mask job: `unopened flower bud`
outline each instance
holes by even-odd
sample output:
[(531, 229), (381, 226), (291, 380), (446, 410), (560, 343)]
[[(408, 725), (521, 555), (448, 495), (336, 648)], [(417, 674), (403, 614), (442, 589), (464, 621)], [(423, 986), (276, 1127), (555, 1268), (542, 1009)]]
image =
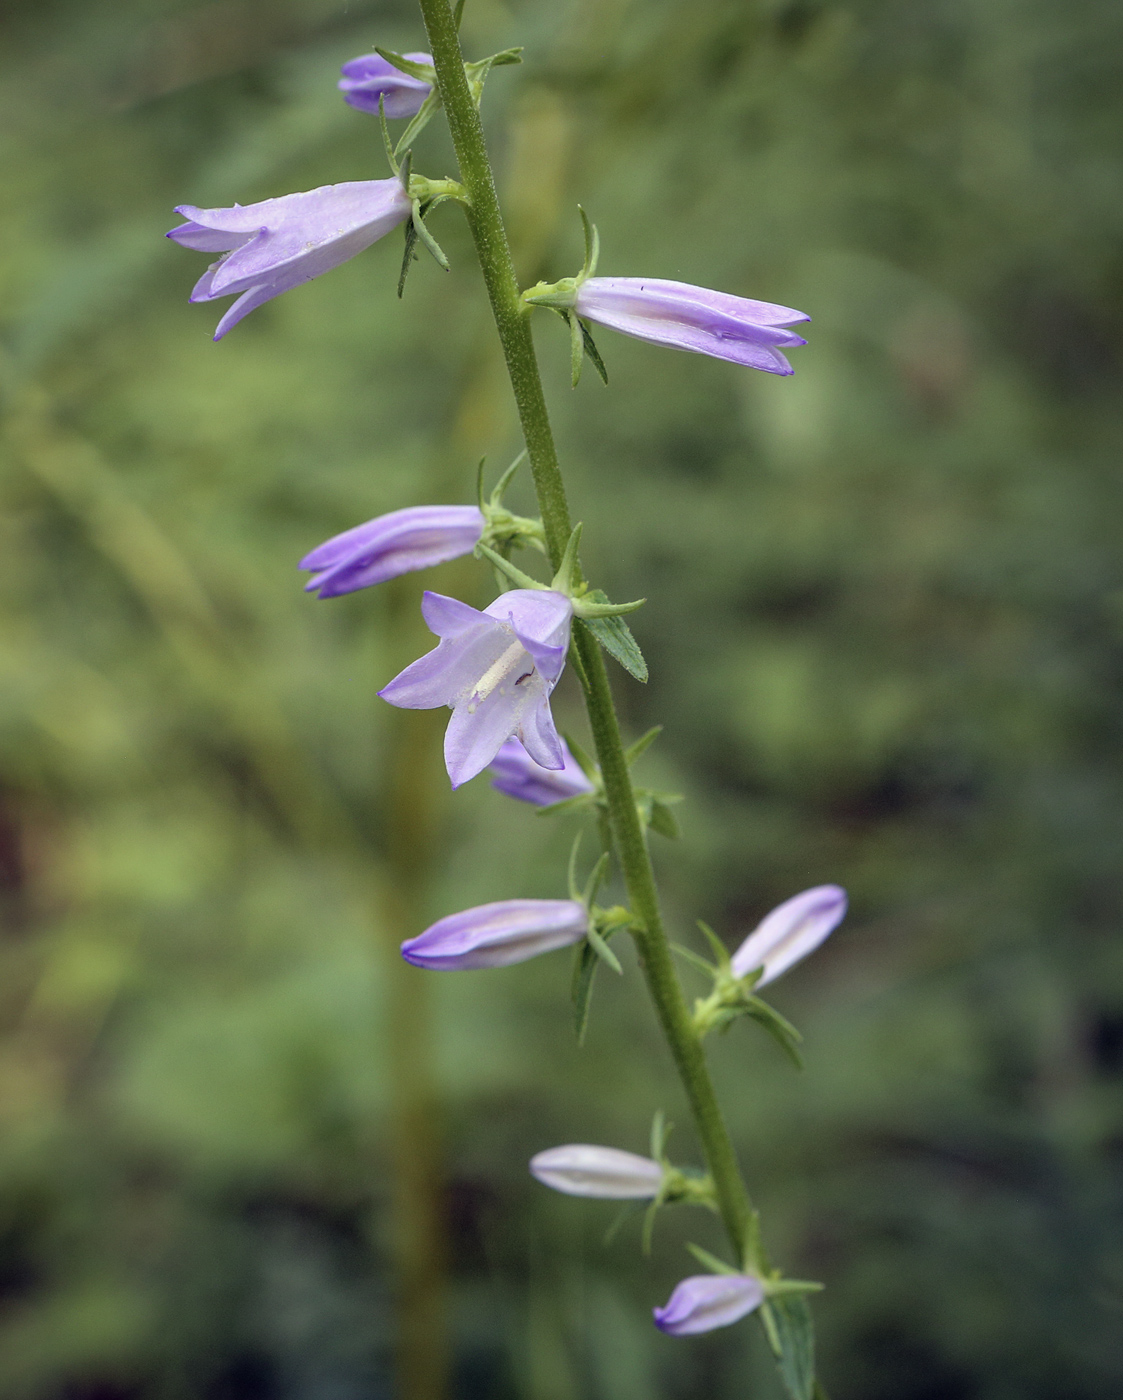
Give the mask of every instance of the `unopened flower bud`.
[(732, 1324), (756, 1309), (764, 1300), (764, 1289), (759, 1279), (750, 1275), (713, 1274), (690, 1277), (678, 1283), (665, 1307), (653, 1309), (655, 1324), (663, 1332), (672, 1336), (687, 1336), (709, 1331)]
[(543, 1184), (568, 1195), (614, 1199), (653, 1199), (658, 1195), (664, 1176), (663, 1166), (652, 1159), (614, 1148), (583, 1144), (571, 1144), (542, 1151), (530, 1160), (530, 1172)]
[[(386, 118), (407, 118), (416, 115), (432, 90), (431, 85), (396, 68), (378, 53), (353, 58), (341, 67), (342, 76), (337, 85), (348, 104), (361, 111), (378, 115), (380, 97)], [(426, 53), (414, 52), (402, 56), (415, 63), (433, 66), (432, 57)]]
[(510, 739), (503, 745), (490, 765), (494, 788), (510, 797), (544, 807), (575, 797), (593, 793), (594, 787), (572, 755), (565, 741), (561, 740), (564, 765), (560, 770), (545, 769), (533, 760), (518, 740)]
[(580, 941), (586, 934), (589, 916), (584, 906), (575, 900), (548, 900), (524, 899), (485, 904), (442, 918), (418, 936), (401, 944), (402, 957), (413, 965), (434, 970), (470, 970), (508, 966)]
[(809, 889), (789, 899), (771, 911), (731, 957), (731, 969), (735, 977), (743, 977), (759, 968), (764, 970), (756, 986), (762, 986), (774, 980), (820, 945), (845, 916), (847, 905), (846, 891), (837, 885), (825, 885)]
[(485, 526), (483, 515), (475, 506), (422, 506), (406, 508), (383, 515), (331, 538), (304, 557), (298, 566), (315, 574), (304, 587), (322, 598), (337, 596), (383, 582), (404, 573), (426, 568), (472, 552)]

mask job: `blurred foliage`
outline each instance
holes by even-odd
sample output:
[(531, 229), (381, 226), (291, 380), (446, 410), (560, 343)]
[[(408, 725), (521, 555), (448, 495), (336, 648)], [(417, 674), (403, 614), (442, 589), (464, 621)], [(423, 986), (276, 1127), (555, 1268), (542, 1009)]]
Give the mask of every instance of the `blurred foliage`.
[[(675, 277), (809, 309), (815, 320), (788, 382), (602, 334), (611, 383), (567, 389), (565, 333), (544, 317), (540, 342), (589, 567), (611, 595), (651, 599), (633, 623), (653, 671), (646, 690), (617, 674), (629, 726), (667, 725), (643, 772), (688, 792), (682, 843), (658, 850), (680, 938), (703, 916), (734, 944), (776, 900), (828, 879), (852, 890), (851, 920), (775, 997), (806, 1031), (806, 1074), (741, 1025), (712, 1054), (774, 1251), (793, 1272), (819, 1278), (822, 1366), (836, 1400), (1105, 1400), (1123, 1385), (1120, 1155), (1123, 1150), (1123, 591), (1118, 454), (1123, 204), (1119, 175), (1123, 12), (1108, 0), (569, 0), (564, 4), (468, 0), (464, 34), (476, 53), (526, 43), (525, 66), (492, 77), (487, 108), (526, 279), (579, 265), (578, 198), (601, 226), (604, 273)], [(420, 47), (422, 30), (406, 0), (11, 0), (0, 19), (3, 447), (0, 690), (0, 1392), (14, 1400), (364, 1400), (390, 1387), (386, 873), (391, 720), (373, 693), (427, 634), (398, 616), (422, 585), (319, 604), (301, 593), (294, 562), (328, 534), (418, 499), (469, 499), (475, 455), (501, 466), (517, 446), (467, 241), (452, 211), (438, 220), (454, 273), (419, 264), (399, 305), (397, 240), (264, 307), (214, 347), (215, 307), (186, 303), (203, 262), (162, 241), (176, 203), (238, 203), (384, 171), (375, 125), (338, 101), (338, 63), (373, 46)], [(656, 1334), (646, 1312), (690, 1266), (681, 1241), (721, 1248), (710, 1219), (667, 1213), (647, 1262), (630, 1223), (605, 1247), (612, 1209), (542, 1192), (524, 1171), (533, 1150), (574, 1139), (641, 1149), (656, 1106), (681, 1122), (671, 1147), (691, 1159), (685, 1112), (633, 968), (597, 989), (587, 1047), (572, 1044), (563, 956), (490, 975), (434, 978), (450, 1183), (455, 1394), (533, 1400), (775, 1396), (776, 1384), (753, 1328), (683, 1343)], [(487, 899), (560, 893), (567, 823), (536, 820), (477, 781), (446, 806), (431, 915)], [(452, 156), (436, 123), (418, 144), (418, 168), (448, 174)], [(485, 598), (483, 572), (449, 566), (423, 582)]]

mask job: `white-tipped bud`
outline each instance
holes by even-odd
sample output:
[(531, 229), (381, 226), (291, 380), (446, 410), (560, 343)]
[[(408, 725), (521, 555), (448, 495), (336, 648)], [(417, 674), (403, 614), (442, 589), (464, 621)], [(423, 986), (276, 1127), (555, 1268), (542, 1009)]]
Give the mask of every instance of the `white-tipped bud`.
[(658, 1195), (665, 1171), (659, 1162), (626, 1151), (597, 1145), (571, 1144), (542, 1151), (530, 1160), (530, 1170), (537, 1180), (558, 1191), (569, 1195), (613, 1199), (653, 1199)]
[(824, 885), (804, 891), (773, 909), (731, 957), (731, 970), (736, 977), (743, 977), (758, 969), (764, 969), (757, 985), (762, 986), (774, 980), (820, 945), (840, 922), (846, 913), (847, 897), (845, 890), (835, 885)]

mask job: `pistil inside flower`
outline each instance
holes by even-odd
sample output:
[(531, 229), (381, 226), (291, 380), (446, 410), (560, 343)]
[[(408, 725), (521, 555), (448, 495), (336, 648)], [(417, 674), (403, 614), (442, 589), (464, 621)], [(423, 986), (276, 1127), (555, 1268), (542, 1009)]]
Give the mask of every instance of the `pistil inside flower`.
[[(504, 682), (530, 658), (521, 642), (515, 639), (482, 676), (474, 688), (472, 698), (468, 706), (469, 713), (475, 713), (477, 706), (498, 688), (501, 695), (508, 694)], [(518, 685), (534, 674), (534, 668), (532, 664), (530, 670), (517, 677), (514, 683)]]

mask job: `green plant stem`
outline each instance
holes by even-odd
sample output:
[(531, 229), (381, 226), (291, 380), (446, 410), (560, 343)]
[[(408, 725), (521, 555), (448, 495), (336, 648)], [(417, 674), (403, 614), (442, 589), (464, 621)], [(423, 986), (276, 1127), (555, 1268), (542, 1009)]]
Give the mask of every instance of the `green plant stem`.
[[(594, 741), (603, 776), (616, 847), (631, 906), (639, 924), (634, 934), (648, 988), (683, 1083), (707, 1159), (722, 1216), (737, 1261), (763, 1273), (768, 1270), (750, 1200), (678, 978), (663, 925), (645, 831), (638, 813), (603, 656), (592, 634), (578, 623), (574, 638)], [(556, 569), (572, 530), (571, 520), (531, 335), (527, 308), (522, 303), (479, 115), (468, 89), (456, 27), (447, 0), (419, 0), (463, 182), (471, 200), (467, 213), (508, 370), (532, 470), (551, 560)]]

